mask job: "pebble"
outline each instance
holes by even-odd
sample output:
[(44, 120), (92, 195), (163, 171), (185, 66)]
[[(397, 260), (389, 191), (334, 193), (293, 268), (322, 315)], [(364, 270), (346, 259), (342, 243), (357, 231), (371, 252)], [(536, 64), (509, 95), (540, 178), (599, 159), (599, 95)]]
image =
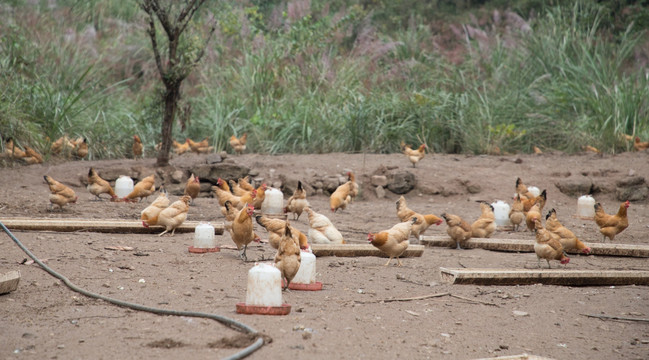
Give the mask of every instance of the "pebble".
[(520, 317), (529, 316), (529, 313), (522, 311), (514, 310), (513, 313), (514, 316)]
[(65, 347), (65, 345), (61, 344), (56, 347), (59, 349), (64, 349)]

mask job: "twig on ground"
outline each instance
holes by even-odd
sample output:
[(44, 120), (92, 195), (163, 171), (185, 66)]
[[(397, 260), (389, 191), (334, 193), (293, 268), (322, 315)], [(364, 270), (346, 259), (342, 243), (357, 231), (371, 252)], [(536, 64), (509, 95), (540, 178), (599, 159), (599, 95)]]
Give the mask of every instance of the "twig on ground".
[(467, 301), (472, 302), (488, 305), (493, 306), (499, 307), (500, 306), (494, 303), (473, 299), (468, 298), (453, 294), (449, 294), (449, 296)]
[(384, 302), (411, 301), (420, 300), (437, 297), (441, 297), (450, 295), (450, 293), (446, 292), (442, 293), (440, 293), (421, 296), (406, 298), (381, 299), (377, 300), (369, 301), (359, 301), (355, 300), (355, 302), (360, 303), (375, 303)]
[(649, 319), (641, 318), (630, 318), (626, 317), (610, 316), (605, 315), (587, 314), (580, 314), (583, 316), (594, 318), (598, 318), (602, 320), (613, 320), (630, 321), (645, 322), (649, 322)]

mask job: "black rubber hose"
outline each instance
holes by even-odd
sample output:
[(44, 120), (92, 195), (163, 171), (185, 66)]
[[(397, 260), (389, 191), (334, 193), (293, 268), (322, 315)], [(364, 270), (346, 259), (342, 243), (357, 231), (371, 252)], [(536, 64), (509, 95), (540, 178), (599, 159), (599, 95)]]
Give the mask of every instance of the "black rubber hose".
[[(165, 315), (206, 318), (215, 320), (235, 330), (245, 333), (254, 334), (259, 334), (256, 330), (236, 320), (215, 314), (189, 311), (181, 311), (156, 308), (123, 301), (91, 292), (81, 288), (72, 283), (69, 279), (52, 269), (41, 261), (15, 237), (7, 227), (0, 221), (0, 226), (7, 235), (32, 259), (43, 269), (54, 277), (59, 279), (72, 290), (89, 297), (106, 301), (115, 305), (140, 311), (144, 311), (156, 314)], [(263, 346), (264, 342), (263, 338), (259, 337), (254, 343), (241, 351), (230, 356), (224, 359), (231, 360), (243, 359)]]

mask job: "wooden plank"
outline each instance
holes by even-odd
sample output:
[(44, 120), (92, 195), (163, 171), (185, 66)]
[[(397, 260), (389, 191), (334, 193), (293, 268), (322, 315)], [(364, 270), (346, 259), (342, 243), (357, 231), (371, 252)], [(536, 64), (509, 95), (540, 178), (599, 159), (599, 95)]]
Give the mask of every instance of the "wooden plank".
[(475, 359), (478, 360), (553, 360), (552, 358), (542, 357), (534, 355), (529, 355), (525, 353), (525, 354), (506, 356), (497, 357), (485, 358)]
[[(152, 234), (162, 232), (163, 228), (159, 226), (153, 226), (149, 228), (145, 228), (140, 221), (117, 219), (60, 219), (56, 218), (48, 219), (10, 218), (0, 219), (0, 220), (8, 229), (13, 230), (40, 231), (52, 231), (65, 232), (86, 231), (108, 233), (137, 233)], [(181, 233), (194, 232), (196, 227), (201, 222), (193, 221), (185, 221), (181, 226), (176, 229), (176, 233)], [(213, 223), (216, 235), (223, 235), (224, 227), (223, 222)]]
[[(313, 254), (318, 257), (327, 256), (350, 257), (370, 256), (385, 257), (389, 257), (371, 244), (310, 244)], [(423, 245), (409, 245), (403, 255), (399, 258), (414, 257), (421, 257), (425, 248)]]
[(16, 290), (21, 277), (19, 271), (11, 271), (4, 274), (0, 274), (0, 295), (8, 293)]
[[(512, 252), (534, 252), (533, 246), (535, 240), (515, 239), (481, 238), (472, 238), (466, 242), (464, 248), (480, 248), (488, 250)], [(585, 243), (591, 250), (592, 255), (614, 256), (637, 257), (645, 258), (649, 256), (649, 245), (642, 245), (615, 243)], [(454, 246), (451, 240), (448, 236), (422, 236), (420, 240), (420, 244), (438, 247), (450, 247)], [(576, 254), (580, 252), (572, 250), (567, 252)]]
[(469, 269), (449, 269), (440, 267), (442, 280), (454, 284), (491, 285), (525, 285), (538, 284), (576, 286), (600, 286), (623, 285), (649, 285), (649, 271), (626, 270), (575, 270), (553, 269), (481, 269), (477, 268)]

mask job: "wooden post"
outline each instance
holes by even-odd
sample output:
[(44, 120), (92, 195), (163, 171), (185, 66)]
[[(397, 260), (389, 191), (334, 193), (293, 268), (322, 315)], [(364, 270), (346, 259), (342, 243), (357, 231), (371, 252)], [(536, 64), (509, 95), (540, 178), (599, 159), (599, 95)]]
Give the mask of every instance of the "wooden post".
[(0, 274), (0, 295), (8, 293), (16, 290), (21, 277), (19, 271), (11, 271), (5, 274)]
[[(327, 256), (350, 257), (370, 256), (387, 257), (382, 251), (370, 244), (310, 244), (313, 254), (318, 257)], [(409, 245), (405, 252), (399, 258), (414, 257), (421, 257), (425, 247), (422, 245)]]
[[(113, 219), (108, 220), (94, 219), (37, 219), (15, 218), (5, 218), (0, 220), (8, 229), (13, 230), (40, 231), (51, 231), (66, 232), (85, 231), (109, 233), (141, 233), (148, 234), (159, 233), (163, 231), (162, 226), (153, 226), (146, 228), (143, 226), (141, 221)], [(174, 232), (181, 233), (194, 232), (199, 222), (195, 221), (186, 221)], [(220, 222), (213, 225), (215, 229), (215, 234), (219, 235), (223, 234), (224, 228), (224, 224)]]

